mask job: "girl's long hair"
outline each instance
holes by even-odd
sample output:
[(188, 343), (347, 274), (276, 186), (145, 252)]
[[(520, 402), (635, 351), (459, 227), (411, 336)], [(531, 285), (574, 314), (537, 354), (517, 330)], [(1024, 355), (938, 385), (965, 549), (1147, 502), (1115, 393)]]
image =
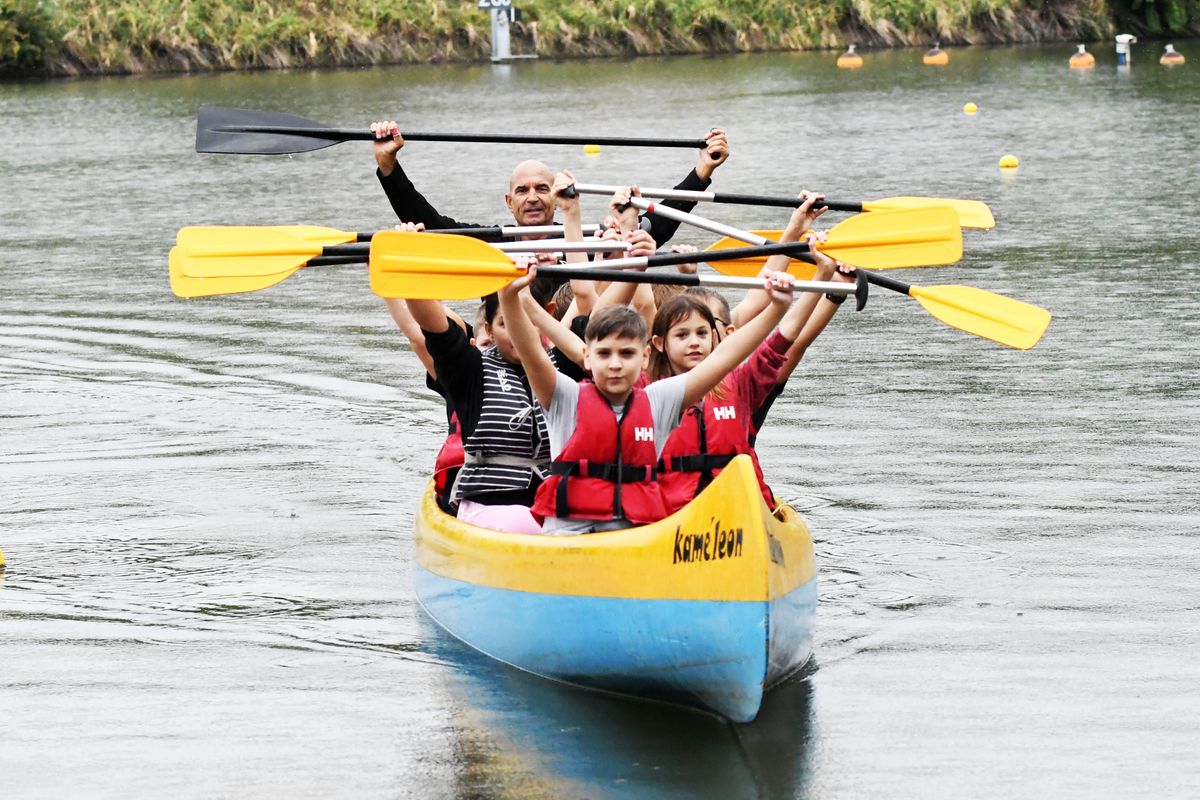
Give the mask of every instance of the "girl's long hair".
[[(714, 316), (705, 302), (699, 298), (685, 294), (680, 294), (667, 300), (658, 310), (655, 316), (651, 330), (651, 348), (648, 373), (651, 382), (671, 376), (675, 373), (665, 352), (667, 334), (672, 327), (695, 313), (700, 315), (713, 330), (715, 336), (716, 322)], [(663, 343), (663, 350), (653, 344), (653, 337), (660, 337)]]

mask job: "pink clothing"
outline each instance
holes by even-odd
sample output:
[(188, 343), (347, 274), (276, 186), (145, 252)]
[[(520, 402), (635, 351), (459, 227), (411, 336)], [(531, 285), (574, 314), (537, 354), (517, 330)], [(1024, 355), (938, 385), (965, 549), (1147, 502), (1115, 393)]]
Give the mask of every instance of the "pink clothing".
[(542, 530), (541, 524), (534, 518), (529, 507), (520, 505), (484, 505), (464, 498), (459, 504), (457, 518), (467, 523), (492, 530), (504, 532), (540, 534)]

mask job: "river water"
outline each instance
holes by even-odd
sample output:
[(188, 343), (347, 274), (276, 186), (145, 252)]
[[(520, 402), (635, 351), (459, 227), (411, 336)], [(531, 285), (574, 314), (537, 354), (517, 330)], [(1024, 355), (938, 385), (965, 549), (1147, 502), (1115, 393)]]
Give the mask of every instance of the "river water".
[[(9, 563), (0, 585), (0, 774), (6, 797), (812, 797), (1194, 797), (1200, 795), (1200, 488), (1200, 381), (1197, 377), (1200, 174), (1200, 52), (1179, 70), (1159, 67), (1155, 46), (1136, 47), (1134, 69), (1119, 73), (1104, 48), (1094, 72), (1068, 71), (1071, 47), (954, 49), (948, 68), (922, 67), (919, 50), (868, 54), (864, 70), (837, 71), (831, 53), (108, 79), (0, 85), (0, 238), (0, 547)], [(806, 675), (771, 694), (758, 722), (737, 727), (697, 714), (564, 689), (499, 667), (450, 639), (418, 609), (411, 585), (412, 515), (445, 426), (442, 408), (359, 267), (312, 270), (259, 293), (184, 302), (167, 288), (167, 253), (180, 226), (200, 224), (311, 224), (370, 231), (393, 223), (365, 142), (290, 157), (200, 156), (192, 151), (196, 108), (203, 103), (286, 111), (347, 128), (395, 117), (410, 129), (695, 137), (717, 124), (729, 129), (734, 157), (716, 174), (716, 191), (785, 194), (812, 187), (845, 201), (915, 194), (983, 199), (996, 213), (995, 231), (968, 231), (960, 265), (900, 273), (918, 285), (965, 283), (1048, 307), (1056, 316), (1043, 342), (1025, 353), (942, 326), (908, 298), (877, 291), (863, 314), (843, 312), (790, 383), (759, 443), (774, 489), (802, 509), (815, 534), (821, 584), (816, 659)], [(465, 221), (502, 222), (502, 189), (515, 162), (536, 156), (589, 182), (672, 185), (690, 169), (691, 152), (411, 143), (402, 163), (438, 208)], [(712, 205), (696, 211), (741, 227), (780, 228), (786, 216), (770, 209)], [(704, 245), (714, 237), (684, 228), (678, 239)], [(1005, 152), (1022, 160), (1012, 174), (996, 168)]]

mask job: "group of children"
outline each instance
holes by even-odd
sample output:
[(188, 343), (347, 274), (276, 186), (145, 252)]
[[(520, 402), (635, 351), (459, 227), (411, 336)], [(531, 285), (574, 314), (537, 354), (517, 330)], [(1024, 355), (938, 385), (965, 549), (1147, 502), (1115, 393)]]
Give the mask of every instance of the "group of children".
[[(764, 501), (773, 509), (778, 502), (763, 479), (752, 445), (769, 409), (806, 350), (835, 314), (841, 299), (805, 292), (793, 298), (787, 256), (772, 256), (761, 274), (764, 288), (750, 292), (734, 309), (713, 290), (574, 280), (558, 285), (530, 262), (528, 272), (482, 302), (470, 326), (437, 300), (388, 300), (389, 309), (426, 367), (428, 385), (446, 398), (450, 432), (434, 467), (439, 505), (466, 522), (497, 530), (525, 533), (572, 534), (618, 529), (658, 521), (686, 505), (739, 453), (752, 457)], [(566, 239), (582, 239), (579, 199), (567, 190), (575, 181), (568, 171), (549, 179), (549, 170), (523, 163), (514, 174), (506, 200), (525, 191), (539, 207), (532, 216), (509, 204), (518, 222), (546, 224), (559, 212)], [(629, 241), (632, 254), (649, 254), (660, 244), (642, 224), (628, 200), (635, 187), (616, 192), (601, 237)], [(782, 241), (798, 241), (822, 212), (819, 195), (805, 194), (783, 233)], [(817, 280), (854, 280), (851, 271), (814, 249)], [(724, 161), (729, 151), (724, 136), (716, 131), (700, 163)], [(408, 218), (404, 226), (420, 230), (426, 221)], [(567, 254), (567, 262), (586, 260), (585, 254)]]

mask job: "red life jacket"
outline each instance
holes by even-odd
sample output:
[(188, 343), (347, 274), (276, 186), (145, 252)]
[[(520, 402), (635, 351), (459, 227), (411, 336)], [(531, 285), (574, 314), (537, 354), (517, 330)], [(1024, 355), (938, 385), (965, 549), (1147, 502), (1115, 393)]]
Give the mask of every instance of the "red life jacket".
[(650, 401), (642, 389), (635, 388), (627, 402), (623, 416), (619, 421), (610, 405), (592, 382), (580, 382), (576, 429), (560, 454), (550, 464), (551, 475), (538, 489), (532, 511), (545, 517), (602, 520), (625, 518), (637, 525), (662, 520), (668, 512), (656, 478), (657, 461)]
[(735, 456), (742, 453), (750, 455), (764, 500), (771, 509), (775, 506), (773, 494), (766, 484), (755, 452), (749, 442), (751, 420), (741, 413), (735, 385), (728, 381), (722, 384), (722, 398), (716, 398), (711, 392), (702, 403), (691, 407), (683, 413), (680, 425), (671, 433), (663, 450), (659, 464), (659, 480), (671, 514), (683, 507), (708, 485)]
[(450, 490), (453, 486), (458, 470), (464, 464), (464, 451), (459, 422), (456, 414), (452, 413), (450, 418), (449, 433), (437, 455), (434, 472), (435, 495), (442, 503), (448, 503)]

